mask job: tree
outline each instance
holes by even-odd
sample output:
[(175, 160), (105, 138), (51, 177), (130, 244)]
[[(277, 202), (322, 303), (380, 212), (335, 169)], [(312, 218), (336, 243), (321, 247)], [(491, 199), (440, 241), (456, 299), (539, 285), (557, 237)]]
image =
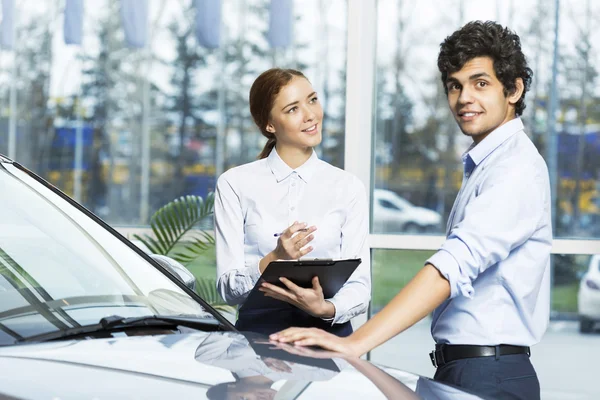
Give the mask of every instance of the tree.
[(15, 61), (17, 69), (16, 78), (16, 84), (19, 89), (17, 116), (21, 122), (19, 128), (21, 147), (26, 147), (26, 151), (19, 152), (19, 160), (44, 177), (47, 173), (45, 160), (48, 156), (51, 143), (53, 123), (52, 115), (48, 111), (50, 75), (52, 56), (52, 42), (53, 34), (50, 28), (50, 16), (47, 15), (40, 20), (30, 20), (18, 31), (19, 44), (15, 51)]
[[(140, 88), (148, 77), (139, 77), (139, 68), (144, 59), (144, 54), (139, 51), (132, 51), (125, 44), (119, 11), (120, 1), (109, 0), (103, 14), (99, 16), (96, 30), (98, 39), (98, 51), (82, 53), (81, 58), (83, 63), (81, 93), (82, 102), (87, 110), (84, 121), (93, 127), (93, 151), (90, 168), (90, 181), (88, 186), (88, 197), (94, 201), (89, 206), (104, 217), (122, 221), (133, 222), (139, 219), (138, 206), (139, 202), (140, 134), (142, 105)], [(116, 140), (112, 140), (111, 132), (122, 138), (129, 134), (130, 149), (119, 148)], [(125, 187), (126, 182), (116, 182), (113, 178), (118, 164), (122, 174), (129, 175), (129, 187)], [(150, 91), (156, 93), (157, 87), (150, 84)], [(108, 169), (104, 170), (105, 160), (108, 160)]]
[[(200, 103), (198, 97), (193, 94), (197, 92), (195, 81), (199, 68), (206, 65), (207, 51), (196, 45), (194, 41), (194, 27), (192, 23), (182, 25), (180, 21), (173, 21), (168, 28), (176, 45), (176, 57), (171, 63), (173, 72), (170, 81), (174, 90), (173, 94), (167, 96), (167, 115), (177, 127), (178, 141), (177, 150), (172, 155), (172, 160), (175, 166), (175, 175), (171, 185), (170, 193), (182, 194), (185, 192), (183, 170), (186, 164), (193, 162), (187, 154), (185, 144), (191, 128), (202, 122), (201, 111), (212, 107), (209, 105)], [(191, 7), (187, 10), (188, 14), (193, 11)]]

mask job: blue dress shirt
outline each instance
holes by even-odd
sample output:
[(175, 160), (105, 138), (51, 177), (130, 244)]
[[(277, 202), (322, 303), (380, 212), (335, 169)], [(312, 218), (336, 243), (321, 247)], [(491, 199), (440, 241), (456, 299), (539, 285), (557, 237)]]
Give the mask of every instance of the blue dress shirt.
[(534, 145), (525, 133), (520, 119), (516, 118), (496, 129), (477, 145), (472, 145), (463, 156), (464, 171), (463, 182), (448, 220), (446, 240), (439, 251), (428, 260), (450, 282), (451, 296), (434, 311), (431, 332), (436, 343), (482, 345), (507, 344), (529, 346), (539, 342), (548, 325), (550, 304), (550, 253), (552, 241), (550, 186), (547, 166)]

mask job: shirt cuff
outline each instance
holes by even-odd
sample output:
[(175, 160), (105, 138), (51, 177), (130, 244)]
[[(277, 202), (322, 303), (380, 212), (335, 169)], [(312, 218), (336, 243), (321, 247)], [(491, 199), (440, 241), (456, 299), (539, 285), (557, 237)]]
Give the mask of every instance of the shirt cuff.
[(442, 275), (449, 282), (451, 291), (450, 298), (453, 298), (459, 295), (462, 295), (471, 299), (475, 291), (468, 276), (465, 276), (462, 272), (459, 264), (452, 254), (446, 250), (441, 249), (426, 261), (426, 264), (432, 264)]
[(337, 302), (333, 299), (335, 298), (331, 298), (329, 299), (325, 299), (325, 301), (330, 302), (334, 307), (334, 316), (331, 318), (321, 318), (323, 321), (328, 322), (332, 325), (336, 323), (337, 320), (339, 320), (339, 316), (342, 315), (339, 311), (339, 308)]

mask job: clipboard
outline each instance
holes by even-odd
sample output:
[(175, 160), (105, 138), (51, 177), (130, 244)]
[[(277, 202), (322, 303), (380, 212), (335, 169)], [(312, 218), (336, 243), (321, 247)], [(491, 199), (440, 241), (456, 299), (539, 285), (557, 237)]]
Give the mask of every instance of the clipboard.
[(325, 299), (332, 298), (340, 289), (354, 272), (361, 262), (360, 258), (356, 259), (341, 259), (337, 260), (327, 259), (316, 259), (284, 260), (271, 262), (265, 270), (249, 294), (241, 309), (259, 309), (280, 308), (290, 305), (285, 302), (265, 296), (263, 292), (259, 291), (262, 282), (267, 282), (283, 288), (286, 287), (278, 278), (285, 277), (297, 285), (304, 288), (312, 287), (312, 280), (314, 276), (318, 276), (320, 285), (321, 285)]

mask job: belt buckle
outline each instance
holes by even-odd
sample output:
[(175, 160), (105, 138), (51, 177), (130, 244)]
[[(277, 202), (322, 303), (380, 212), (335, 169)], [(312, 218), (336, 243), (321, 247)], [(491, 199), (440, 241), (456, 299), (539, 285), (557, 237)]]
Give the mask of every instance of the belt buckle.
[(435, 355), (435, 351), (433, 351), (429, 353), (430, 359), (435, 369), (436, 368), (438, 367)]
[[(446, 363), (445, 362), (442, 350), (435, 350), (429, 353), (430, 359), (434, 367), (437, 368), (442, 365)], [(438, 353), (440, 362), (438, 363)]]

